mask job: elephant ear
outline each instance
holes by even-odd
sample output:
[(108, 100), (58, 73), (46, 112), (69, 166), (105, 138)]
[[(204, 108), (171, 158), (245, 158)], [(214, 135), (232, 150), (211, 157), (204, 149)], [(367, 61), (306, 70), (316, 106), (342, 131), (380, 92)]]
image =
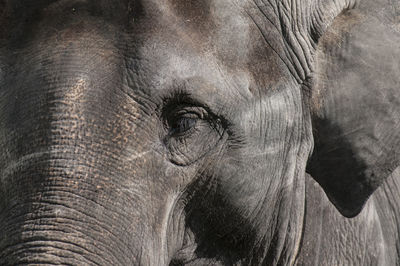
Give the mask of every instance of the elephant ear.
[(366, 1), (356, 9), (342, 12), (325, 31), (319, 33), (315, 57), (311, 104), (313, 106), (312, 117), (314, 140), (314, 151), (308, 163), (307, 170), (322, 187), (330, 200), (344, 216), (352, 217), (358, 214), (370, 196), (400, 164), (400, 30), (398, 23), (400, 16), (400, 5), (394, 8), (381, 6), (381, 14), (373, 7), (376, 3), (372, 1)]

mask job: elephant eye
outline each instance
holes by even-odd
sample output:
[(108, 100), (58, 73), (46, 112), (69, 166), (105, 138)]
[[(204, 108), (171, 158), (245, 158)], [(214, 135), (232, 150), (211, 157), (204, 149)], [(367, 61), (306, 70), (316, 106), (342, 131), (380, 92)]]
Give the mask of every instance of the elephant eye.
[(213, 114), (213, 112), (205, 106), (190, 99), (184, 99), (185, 101), (173, 99), (167, 101), (164, 105), (161, 115), (162, 124), (164, 129), (160, 139), (164, 145), (170, 162), (180, 166), (187, 166), (197, 161), (215, 148), (224, 135), (224, 125), (219, 117)]
[(171, 122), (170, 127), (170, 135), (172, 135), (179, 136), (189, 132), (190, 130), (194, 129), (198, 121), (198, 118), (196, 114), (186, 114), (176, 118), (175, 120)]

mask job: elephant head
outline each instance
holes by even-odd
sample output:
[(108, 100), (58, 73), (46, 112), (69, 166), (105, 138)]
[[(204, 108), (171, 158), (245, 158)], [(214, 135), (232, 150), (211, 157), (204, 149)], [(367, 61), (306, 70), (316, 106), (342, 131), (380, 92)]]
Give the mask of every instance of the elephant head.
[[(368, 197), (398, 162), (398, 135), (385, 129), (373, 132), (354, 129), (354, 121), (362, 118), (340, 119), (348, 109), (340, 107), (340, 111), (330, 112), (342, 94), (329, 94), (331, 88), (319, 79), (325, 73), (333, 78), (335, 74), (323, 60), (330, 52), (326, 33), (337, 16), (347, 16), (357, 1), (337, 0), (333, 1), (195, 0), (136, 0), (100, 1), (82, 0), (60, 1), (44, 0), (32, 1), (2, 0), (0, 18), (0, 260), (10, 265), (21, 264), (182, 265), (293, 264), (300, 246), (305, 208), (305, 175), (307, 163), (311, 172), (343, 215), (351, 216), (359, 212)], [(376, 103), (381, 118), (390, 113), (396, 119), (396, 109), (384, 109), (385, 102), (377, 101), (367, 92), (360, 100), (366, 104)], [(348, 79), (346, 85), (334, 83), (338, 89), (349, 88), (349, 100), (360, 94)], [(374, 128), (372, 116), (366, 115), (366, 130)], [(393, 126), (388, 116), (382, 125), (386, 128)], [(383, 142), (368, 148), (385, 133)], [(316, 138), (314, 156), (310, 159), (314, 143)]]

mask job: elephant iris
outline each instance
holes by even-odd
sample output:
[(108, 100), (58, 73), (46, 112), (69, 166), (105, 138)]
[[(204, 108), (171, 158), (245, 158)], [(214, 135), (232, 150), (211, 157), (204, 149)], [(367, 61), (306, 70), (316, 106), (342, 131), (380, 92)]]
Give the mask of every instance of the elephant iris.
[(197, 118), (185, 116), (180, 116), (182, 117), (179, 117), (172, 123), (170, 133), (172, 135), (180, 135), (186, 133), (191, 129), (195, 127), (197, 123)]

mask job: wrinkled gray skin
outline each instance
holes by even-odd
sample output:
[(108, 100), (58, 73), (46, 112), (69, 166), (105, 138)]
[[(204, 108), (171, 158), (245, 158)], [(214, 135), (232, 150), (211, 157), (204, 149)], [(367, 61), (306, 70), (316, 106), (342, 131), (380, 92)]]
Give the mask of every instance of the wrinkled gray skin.
[(399, 149), (400, 145), (400, 3), (393, 0), (346, 1), (341, 0), (70, 0), (1, 0), (0, 6), (0, 260), (2, 265), (32, 264), (119, 265), (399, 265), (400, 187)]

